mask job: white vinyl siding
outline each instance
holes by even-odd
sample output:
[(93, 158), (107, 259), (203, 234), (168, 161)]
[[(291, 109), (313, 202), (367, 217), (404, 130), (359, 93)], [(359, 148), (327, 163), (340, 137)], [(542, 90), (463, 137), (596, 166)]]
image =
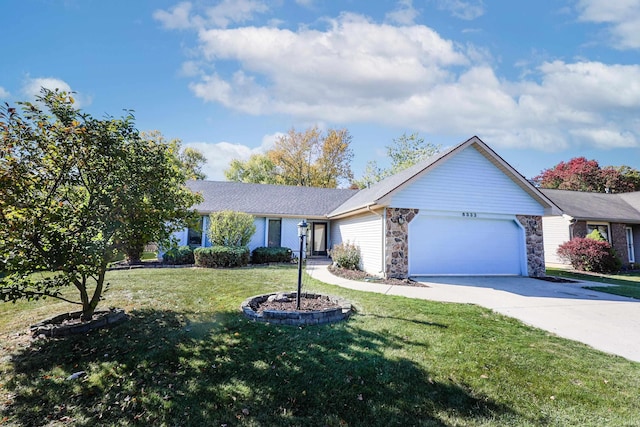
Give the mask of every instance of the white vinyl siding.
[(268, 220), (281, 219), (281, 246), (290, 248), (295, 254), (297, 256), (299, 249), (298, 227), (297, 226), (301, 219), (290, 218), (262, 217), (256, 217), (254, 223), (256, 226), (256, 231), (251, 240), (249, 247), (251, 251), (258, 247), (264, 247), (268, 246)]
[[(282, 218), (281, 239), (281, 246), (286, 247), (291, 249), (297, 258), (299, 252), (300, 240), (298, 236), (298, 224), (303, 220), (299, 218)], [(308, 236), (304, 243), (306, 248), (308, 244)]]
[(331, 241), (333, 246), (342, 243), (351, 243), (357, 245), (360, 249), (362, 270), (374, 275), (383, 275), (383, 247), (384, 239), (383, 220), (381, 216), (374, 213), (366, 213), (364, 214), (355, 216), (344, 219), (336, 220), (331, 223)]
[(254, 225), (256, 226), (256, 230), (252, 237), (250, 241), (249, 246), (250, 251), (252, 251), (256, 248), (266, 246), (265, 241), (266, 227), (266, 223), (267, 219), (264, 217), (254, 217)]
[(544, 242), (544, 252), (545, 264), (550, 266), (557, 265), (568, 265), (557, 256), (557, 250), (560, 245), (570, 240), (570, 222), (561, 216), (548, 216), (542, 218)]
[(427, 209), (437, 211), (471, 212), (501, 214), (542, 215), (545, 209), (531, 196), (473, 147), (469, 147), (463, 151), (451, 157), (393, 196), (389, 205), (393, 207)]

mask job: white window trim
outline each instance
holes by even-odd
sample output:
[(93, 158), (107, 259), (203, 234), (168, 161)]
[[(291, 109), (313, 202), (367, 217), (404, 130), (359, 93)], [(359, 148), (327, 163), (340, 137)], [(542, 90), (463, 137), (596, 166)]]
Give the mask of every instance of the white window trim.
[(631, 227), (625, 227), (625, 232), (628, 254), (628, 259), (630, 263), (635, 263), (635, 252), (633, 236), (633, 228)]
[(283, 218), (281, 217), (266, 217), (265, 220), (266, 222), (265, 227), (264, 242), (264, 246), (267, 247), (269, 246), (269, 239), (270, 221), (280, 221), (280, 239), (279, 246), (283, 245), (282, 244), (282, 226)]

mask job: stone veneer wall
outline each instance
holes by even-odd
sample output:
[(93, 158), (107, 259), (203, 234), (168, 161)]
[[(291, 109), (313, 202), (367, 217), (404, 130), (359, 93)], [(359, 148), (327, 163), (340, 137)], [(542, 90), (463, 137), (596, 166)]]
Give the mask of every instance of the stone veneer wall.
[(418, 213), (419, 209), (390, 208), (386, 209), (385, 263), (386, 265), (385, 274), (387, 278), (408, 278), (408, 225), (415, 217)]
[(528, 274), (531, 277), (544, 277), (545, 275), (544, 251), (542, 221), (542, 216), (531, 216), (517, 215), (518, 220), (525, 230)]

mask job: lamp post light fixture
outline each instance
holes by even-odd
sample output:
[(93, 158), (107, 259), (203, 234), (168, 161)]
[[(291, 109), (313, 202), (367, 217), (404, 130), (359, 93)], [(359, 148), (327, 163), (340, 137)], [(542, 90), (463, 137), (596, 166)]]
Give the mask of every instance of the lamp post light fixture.
[(300, 310), (301, 300), (302, 276), (303, 249), (304, 243), (304, 239), (306, 235), (308, 226), (307, 222), (303, 219), (298, 225), (298, 235), (300, 239), (299, 255), (298, 270), (298, 282), (297, 286), (296, 307), (297, 310)]

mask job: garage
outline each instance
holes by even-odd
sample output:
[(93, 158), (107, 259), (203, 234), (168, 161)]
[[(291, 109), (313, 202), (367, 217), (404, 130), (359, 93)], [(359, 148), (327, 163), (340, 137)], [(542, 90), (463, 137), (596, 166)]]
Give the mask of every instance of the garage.
[(430, 275), (526, 275), (524, 232), (514, 218), (496, 217), (489, 217), (474, 213), (464, 213), (448, 216), (418, 215), (409, 225), (408, 241), (409, 253), (409, 276)]

